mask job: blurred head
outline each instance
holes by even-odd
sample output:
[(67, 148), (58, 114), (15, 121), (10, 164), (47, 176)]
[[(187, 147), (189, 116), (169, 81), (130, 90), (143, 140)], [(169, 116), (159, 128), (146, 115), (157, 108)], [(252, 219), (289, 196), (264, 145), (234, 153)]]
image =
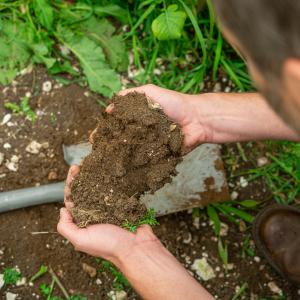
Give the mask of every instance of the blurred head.
[(258, 88), (265, 96), (274, 109), (287, 123), (300, 132), (300, 0), (214, 0), (215, 9), (226, 37), (243, 55), (247, 61), (250, 72)]

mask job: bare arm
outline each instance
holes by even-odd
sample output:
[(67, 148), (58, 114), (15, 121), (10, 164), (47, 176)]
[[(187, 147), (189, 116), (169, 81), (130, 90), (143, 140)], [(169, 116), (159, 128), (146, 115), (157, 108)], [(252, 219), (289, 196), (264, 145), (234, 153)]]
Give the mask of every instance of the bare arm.
[(218, 93), (207, 94), (188, 96), (190, 101), (197, 113), (198, 119), (205, 126), (207, 134), (206, 141), (216, 143), (243, 141), (256, 140), (264, 140), (268, 139), (281, 140), (300, 141), (300, 136), (293, 130), (286, 125), (280, 118), (269, 106), (265, 100), (258, 93), (246, 93), (242, 94), (238, 93), (232, 94)]
[[(197, 282), (175, 258), (156, 238), (153, 234), (150, 228), (143, 228), (144, 234), (146, 229), (150, 240), (144, 243), (139, 243), (130, 254), (121, 256), (119, 262), (116, 263), (120, 269), (128, 279), (138, 293), (145, 299), (166, 300), (164, 299), (180, 300), (184, 299), (189, 300), (199, 299), (208, 300), (213, 300), (214, 298)], [(137, 233), (137, 238), (140, 233)]]

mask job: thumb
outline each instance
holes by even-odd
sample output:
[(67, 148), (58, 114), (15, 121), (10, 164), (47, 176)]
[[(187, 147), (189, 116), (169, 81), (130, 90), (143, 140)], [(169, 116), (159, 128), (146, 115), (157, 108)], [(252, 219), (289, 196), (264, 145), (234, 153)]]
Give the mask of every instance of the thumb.
[(69, 211), (65, 208), (61, 208), (60, 213), (60, 218), (59, 222), (57, 226), (57, 231), (68, 240), (75, 246), (77, 245), (81, 238), (84, 233), (85, 229), (81, 229), (74, 223), (71, 215)]

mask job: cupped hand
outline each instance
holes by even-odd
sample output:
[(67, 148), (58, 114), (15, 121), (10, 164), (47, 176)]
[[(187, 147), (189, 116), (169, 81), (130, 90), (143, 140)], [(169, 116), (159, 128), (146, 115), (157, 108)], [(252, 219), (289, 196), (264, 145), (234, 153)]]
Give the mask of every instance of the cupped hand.
[[(191, 148), (195, 146), (200, 143), (206, 142), (207, 138), (207, 133), (204, 126), (199, 119), (197, 112), (197, 104), (196, 106), (193, 96), (162, 88), (151, 84), (150, 84), (139, 87), (128, 89), (121, 91), (118, 95), (125, 95), (131, 92), (135, 92), (144, 93), (148, 97), (150, 101), (157, 103), (161, 106), (165, 114), (172, 120), (177, 123), (181, 126), (184, 137), (184, 144), (187, 149)], [(105, 110), (109, 113), (113, 112), (113, 105), (111, 105)]]
[(137, 247), (142, 243), (153, 242), (157, 240), (152, 231), (151, 227), (147, 226), (147, 225), (139, 227), (136, 233), (134, 234), (115, 225), (105, 224), (91, 225), (85, 228), (79, 228), (73, 221), (70, 211), (72, 209), (73, 205), (71, 197), (71, 184), (74, 178), (79, 173), (79, 166), (72, 166), (69, 171), (65, 187), (64, 203), (66, 207), (61, 209), (59, 222), (57, 226), (57, 231), (68, 240), (72, 243), (76, 250), (98, 257), (101, 257), (110, 261), (117, 265), (120, 258), (130, 254)]

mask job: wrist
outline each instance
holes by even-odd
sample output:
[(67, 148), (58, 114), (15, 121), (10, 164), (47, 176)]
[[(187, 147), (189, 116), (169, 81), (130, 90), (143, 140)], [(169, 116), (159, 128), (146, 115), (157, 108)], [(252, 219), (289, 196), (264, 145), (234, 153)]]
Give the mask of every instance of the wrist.
[(164, 247), (163, 246), (158, 239), (154, 234), (150, 226), (144, 225), (137, 229), (137, 233), (131, 235), (130, 239), (125, 246), (119, 246), (116, 251), (114, 255), (111, 259), (112, 264), (113, 263), (122, 271), (126, 270), (128, 266), (136, 263), (136, 258), (140, 258), (147, 255), (151, 253), (155, 253), (163, 251)]

